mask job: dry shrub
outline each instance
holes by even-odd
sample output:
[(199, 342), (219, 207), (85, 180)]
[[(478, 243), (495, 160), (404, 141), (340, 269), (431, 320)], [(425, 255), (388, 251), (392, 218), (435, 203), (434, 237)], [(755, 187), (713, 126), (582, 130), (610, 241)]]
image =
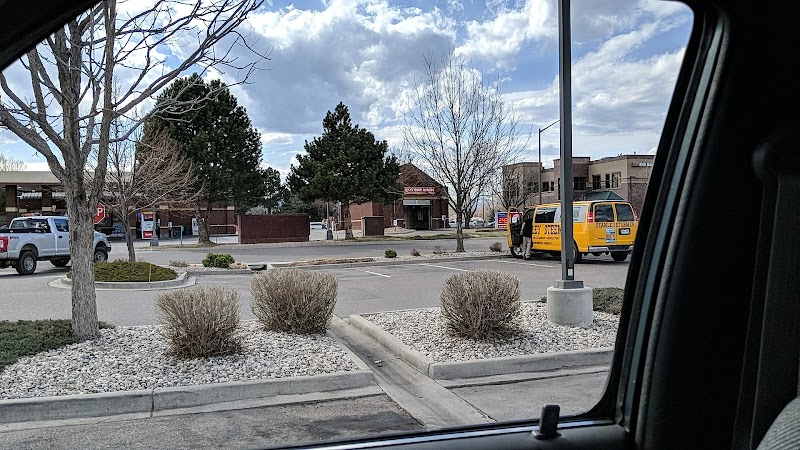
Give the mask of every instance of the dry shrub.
[(441, 295), (441, 311), (448, 333), (455, 336), (471, 339), (484, 340), (506, 337), (515, 331), (514, 323), (520, 313), (520, 297), (519, 280), (509, 273), (497, 270), (478, 270), (453, 275), (445, 281)]
[(174, 267), (188, 267), (188, 263), (185, 261), (180, 260), (176, 261), (171, 261), (169, 262), (169, 266)]
[(161, 294), (156, 299), (156, 307), (160, 322), (163, 326), (163, 333), (170, 345), (169, 353), (180, 358), (194, 358), (227, 355), (241, 351), (241, 337), (239, 333), (240, 312), (239, 295), (235, 290), (221, 287), (209, 286), (175, 290)]
[(494, 242), (489, 246), (489, 250), (493, 252), (500, 252), (502, 249), (502, 243), (498, 242)]
[(242, 262), (234, 262), (228, 266), (228, 269), (248, 269), (249, 267), (246, 263)]
[(314, 271), (297, 269), (276, 269), (254, 276), (251, 282), (252, 300), (252, 312), (260, 320), (267, 330), (305, 334), (319, 334), (324, 333), (334, 310), (337, 293), (337, 281), (331, 274)]
[(412, 256), (416, 256), (414, 257), (420, 256), (420, 251), (418, 249), (414, 248), (415, 249), (412, 249), (410, 253), (411, 255)]
[(433, 250), (433, 253), (436, 254), (443, 254), (447, 253), (447, 251), (445, 247), (441, 245), (436, 245)]

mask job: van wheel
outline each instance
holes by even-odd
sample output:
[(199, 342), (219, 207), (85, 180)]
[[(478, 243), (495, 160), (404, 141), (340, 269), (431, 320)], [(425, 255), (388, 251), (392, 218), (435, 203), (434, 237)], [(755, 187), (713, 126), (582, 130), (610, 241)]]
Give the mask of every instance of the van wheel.
[(510, 249), (511, 255), (516, 258), (522, 258), (523, 256), (523, 250), (521, 247), (517, 246), (511, 246)]
[(576, 264), (581, 262), (583, 254), (579, 251), (576, 243), (573, 243), (573, 251), (574, 261)]
[(36, 269), (37, 265), (37, 259), (35, 255), (32, 251), (26, 250), (28, 251), (22, 251), (19, 257), (16, 262), (16, 266), (15, 267), (18, 274), (23, 275), (30, 275), (34, 273)]
[(628, 252), (611, 252), (611, 256), (613, 260), (617, 262), (621, 262), (626, 260), (628, 256)]

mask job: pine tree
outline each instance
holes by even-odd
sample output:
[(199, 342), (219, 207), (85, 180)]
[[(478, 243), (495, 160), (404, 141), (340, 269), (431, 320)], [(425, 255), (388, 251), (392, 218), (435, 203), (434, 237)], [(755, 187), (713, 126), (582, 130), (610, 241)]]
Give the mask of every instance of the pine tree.
[(209, 83), (203, 82), (196, 73), (188, 77), (175, 80), (158, 98), (157, 107), (165, 106), (175, 99), (182, 100), (198, 100), (192, 107), (178, 110), (163, 108), (166, 112), (154, 116), (146, 123), (145, 134), (166, 130), (171, 138), (179, 144), (181, 150), (191, 161), (196, 171), (198, 182), (197, 189), (202, 189), (205, 211), (197, 210), (201, 231), (200, 242), (209, 242), (209, 218), (213, 205), (227, 206), (232, 202), (239, 214), (254, 206), (260, 205), (268, 198), (281, 193), (269, 192), (274, 186), (274, 175), (260, 167), (262, 153), (260, 135), (253, 127), (245, 109), (239, 105), (227, 86), (219, 80), (213, 80)]
[(373, 201), (385, 203), (392, 202), (401, 195), (402, 189), (399, 183), (399, 165), (395, 157), (391, 155), (387, 156), (388, 145), (386, 141), (376, 141), (373, 134), (357, 125), (353, 126), (347, 106), (340, 102), (333, 112), (328, 111), (323, 121), (323, 134), (304, 144), (306, 154), (297, 156), (298, 166), (292, 165), (290, 174), (287, 180), (292, 192), (297, 194), (305, 201), (321, 200), (342, 202), (342, 217), (345, 221), (346, 239), (353, 239), (352, 224), (349, 207), (350, 203), (362, 203)]

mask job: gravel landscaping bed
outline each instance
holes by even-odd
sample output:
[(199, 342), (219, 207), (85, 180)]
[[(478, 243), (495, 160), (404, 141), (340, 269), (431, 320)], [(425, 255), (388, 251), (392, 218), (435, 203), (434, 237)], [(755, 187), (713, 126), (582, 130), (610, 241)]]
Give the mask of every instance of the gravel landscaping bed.
[(398, 338), (404, 343), (428, 357), (435, 362), (451, 362), (500, 357), (604, 347), (610, 347), (614, 345), (619, 322), (618, 316), (595, 311), (593, 325), (589, 328), (577, 328), (562, 326), (548, 322), (546, 314), (546, 305), (541, 303), (523, 302), (518, 326), (520, 332), (511, 338), (489, 342), (480, 342), (452, 337), (446, 333), (443, 320), (439, 308), (423, 309), (380, 313), (363, 316)]
[(507, 251), (498, 252), (482, 251), (475, 251), (471, 252), (449, 253), (437, 253), (421, 254), (420, 256), (400, 255), (394, 258), (378, 257), (336, 258), (324, 258), (311, 260), (297, 261), (288, 264), (288, 266), (295, 267), (314, 265), (351, 263), (366, 262), (412, 261), (421, 261), (437, 259), (447, 259), (469, 257), (494, 257), (507, 256), (511, 253)]
[(205, 359), (179, 360), (165, 355), (166, 341), (159, 335), (158, 326), (122, 327), (101, 330), (101, 337), (23, 358), (0, 373), (0, 398), (6, 399), (93, 393), (194, 385), (220, 382), (289, 377), (358, 370), (356, 364), (345, 354), (334, 340), (325, 336), (305, 336), (263, 331), (258, 321), (243, 322), (243, 353), (238, 355)]

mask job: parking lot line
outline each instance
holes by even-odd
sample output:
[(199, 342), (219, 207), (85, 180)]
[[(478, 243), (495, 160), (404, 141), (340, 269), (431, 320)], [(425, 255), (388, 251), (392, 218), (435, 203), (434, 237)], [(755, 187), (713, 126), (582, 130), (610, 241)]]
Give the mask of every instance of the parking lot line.
[(382, 274), (375, 272), (364, 270), (364, 272), (375, 275), (383, 277), (390, 278), (391, 276), (383, 274)]
[(470, 270), (455, 268), (449, 267), (431, 264), (424, 263), (420, 263), (419, 265), (433, 267), (452, 270), (458, 271), (462, 271), (466, 272)]
[(553, 268), (558, 266), (540, 264), (532, 263), (528, 263), (515, 261), (511, 261), (497, 260), (496, 262), (506, 263), (511, 264), (516, 264), (533, 266), (540, 267)]

